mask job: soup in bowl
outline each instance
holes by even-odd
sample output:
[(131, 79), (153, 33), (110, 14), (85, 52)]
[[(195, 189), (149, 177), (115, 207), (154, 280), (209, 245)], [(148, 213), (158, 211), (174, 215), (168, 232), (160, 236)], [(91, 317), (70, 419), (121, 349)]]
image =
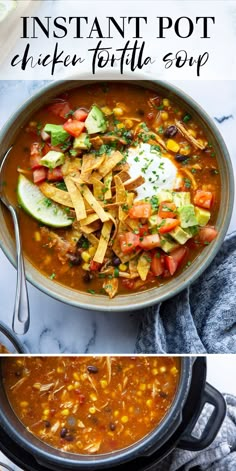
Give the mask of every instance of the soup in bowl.
[[(175, 294), (198, 276), (215, 255), (226, 232), (232, 208), (232, 185), (231, 168), (226, 149), (217, 131), (207, 117), (200, 114), (190, 99), (185, 101), (165, 86), (151, 83), (139, 84), (131, 82), (99, 82), (81, 83), (72, 82), (49, 87), (50, 95), (44, 93), (44, 102), (40, 107), (38, 98), (33, 102), (34, 106), (14, 141), (14, 146), (9, 156), (5, 173), (6, 190), (11, 200), (19, 205), (20, 223), (24, 252), (31, 266), (31, 278), (37, 285), (58, 298), (83, 307), (107, 309), (120, 309), (141, 307)], [(12, 231), (10, 222), (5, 213), (8, 230)]]

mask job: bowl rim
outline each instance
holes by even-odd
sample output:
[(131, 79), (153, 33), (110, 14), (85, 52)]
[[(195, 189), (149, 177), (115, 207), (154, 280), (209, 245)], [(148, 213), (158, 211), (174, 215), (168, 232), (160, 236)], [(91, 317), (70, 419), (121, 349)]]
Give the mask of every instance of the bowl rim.
[[(183, 272), (165, 285), (169, 288), (164, 294), (158, 295), (158, 291), (161, 287), (154, 287), (144, 291), (147, 295), (146, 299), (141, 301), (135, 299), (141, 293), (120, 294), (111, 300), (104, 295), (92, 295), (74, 289), (60, 283), (56, 283), (62, 288), (61, 292), (52, 292), (56, 282), (48, 279), (29, 261), (30, 267), (47, 280), (47, 286), (43, 285), (39, 282), (35, 280), (33, 275), (26, 269), (26, 278), (30, 283), (42, 292), (55, 299), (65, 304), (77, 307), (81, 309), (108, 312), (113, 311), (122, 312), (143, 309), (164, 301), (178, 294), (182, 291), (190, 286), (207, 268), (215, 257), (222, 244), (227, 232), (230, 222), (233, 209), (234, 197), (234, 183), (233, 168), (228, 149), (220, 132), (213, 120), (203, 108), (193, 98), (178, 87), (166, 81), (150, 79), (150, 77), (144, 75), (136, 78), (128, 76), (126, 80), (121, 80), (114, 72), (112, 79), (98, 78), (91, 80), (82, 76), (72, 80), (63, 80), (53, 81), (46, 85), (44, 85), (18, 107), (0, 130), (0, 140), (2, 141), (5, 135), (10, 129), (13, 121), (27, 109), (30, 104), (40, 99), (45, 93), (53, 91), (53, 89), (71, 83), (76, 84), (73, 88), (85, 85), (86, 82), (93, 83), (108, 81), (130, 83), (143, 86), (145, 89), (149, 86), (160, 87), (175, 95), (193, 109), (196, 114), (206, 122), (211, 132), (214, 136), (223, 155), (228, 174), (229, 193), (228, 194), (228, 207), (224, 219), (224, 225), (220, 228), (220, 233), (214, 242), (204, 249), (205, 256), (198, 269), (191, 269), (194, 267), (201, 254), (196, 258), (186, 275), (187, 279), (183, 279), (179, 285), (172, 287), (176, 279), (181, 278), (184, 274)], [(16, 264), (15, 259), (5, 246), (0, 233), (0, 246), (6, 256), (15, 268)], [(63, 288), (75, 295), (73, 299), (62, 292)], [(120, 305), (119, 299), (128, 299), (128, 306)], [(80, 301), (80, 294), (87, 296), (86, 301)], [(100, 300), (104, 300), (101, 305), (96, 303), (96, 298)], [(149, 298), (148, 293), (154, 293), (155, 290), (155, 296)], [(193, 270), (191, 276), (187, 275)]]

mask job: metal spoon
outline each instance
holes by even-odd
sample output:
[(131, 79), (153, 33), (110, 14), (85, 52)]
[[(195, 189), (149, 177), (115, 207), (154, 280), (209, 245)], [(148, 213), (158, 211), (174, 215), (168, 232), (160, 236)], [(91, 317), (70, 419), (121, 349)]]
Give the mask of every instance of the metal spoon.
[(0, 199), (2, 202), (8, 209), (11, 213), (14, 225), (15, 239), (16, 244), (17, 260), (17, 279), (15, 301), (13, 316), (12, 326), (13, 330), (16, 334), (24, 334), (29, 330), (30, 316), (29, 305), (27, 288), (25, 275), (24, 260), (23, 261), (21, 242), (20, 236), (19, 225), (17, 213), (15, 208), (9, 201), (4, 191), (3, 176), (3, 168), (7, 158), (12, 149), (12, 145), (5, 154), (2, 160), (0, 167)]

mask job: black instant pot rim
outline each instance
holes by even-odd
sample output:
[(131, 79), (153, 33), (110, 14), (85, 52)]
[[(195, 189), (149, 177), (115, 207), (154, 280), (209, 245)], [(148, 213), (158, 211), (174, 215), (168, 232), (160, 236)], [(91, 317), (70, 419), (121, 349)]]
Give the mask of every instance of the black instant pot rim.
[[(1, 425), (6, 434), (17, 444), (36, 458), (37, 462), (49, 466), (49, 469), (77, 469), (90, 470), (92, 466), (98, 469), (106, 469), (138, 459), (143, 456), (147, 456), (154, 453), (157, 449), (161, 447), (180, 426), (182, 419), (182, 411), (187, 399), (192, 378), (192, 372), (193, 358), (187, 357), (181, 357), (181, 371), (179, 385), (175, 398), (169, 411), (156, 429), (145, 437), (129, 447), (110, 454), (92, 456), (84, 455), (79, 455), (60, 451), (44, 443), (25, 429), (10, 407), (3, 387), (2, 395), (6, 402), (9, 406), (7, 418), (4, 408), (0, 408), (0, 419)], [(17, 431), (12, 418), (17, 418), (17, 425), (21, 432)]]
[(4, 322), (0, 321), (0, 333), (4, 335), (13, 346), (15, 348), (16, 352), (10, 352), (11, 355), (24, 354), (28, 353), (28, 352), (23, 343), (19, 340), (17, 336)]

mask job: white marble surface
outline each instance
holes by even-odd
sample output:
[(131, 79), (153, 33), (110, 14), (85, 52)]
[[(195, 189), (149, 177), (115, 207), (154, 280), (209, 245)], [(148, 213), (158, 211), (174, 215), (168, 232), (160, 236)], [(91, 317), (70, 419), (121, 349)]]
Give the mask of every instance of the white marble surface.
[[(236, 355), (208, 355), (207, 362), (207, 381), (219, 390), (220, 392), (225, 393), (225, 392), (236, 395), (236, 376), (231, 372), (236, 370)], [(0, 462), (7, 464), (8, 466), (12, 467), (12, 471), (24, 471), (19, 468), (12, 463), (0, 452)], [(0, 470), (1, 471), (1, 466)]]
[[(35, 353), (81, 352), (98, 353), (133, 353), (135, 341), (140, 317), (140, 313), (108, 313), (85, 311), (61, 303), (50, 298), (29, 284), (29, 291), (31, 314), (31, 321), (30, 330), (22, 339), (30, 352)], [(234, 168), (234, 172), (236, 176), (236, 129), (235, 125), (236, 113), (236, 91), (235, 82), (231, 81), (200, 82), (187, 81), (183, 82), (173, 82), (188, 93), (202, 105), (213, 118), (229, 117), (220, 124), (214, 120), (222, 133), (231, 155)], [(17, 81), (0, 81), (0, 127), (16, 109), (22, 101), (32, 95), (36, 89), (43, 86), (43, 82)], [(15, 270), (0, 249), (0, 317), (6, 324), (11, 325), (15, 288), (15, 281), (16, 277)], [(236, 229), (236, 207), (235, 207), (229, 231)]]

